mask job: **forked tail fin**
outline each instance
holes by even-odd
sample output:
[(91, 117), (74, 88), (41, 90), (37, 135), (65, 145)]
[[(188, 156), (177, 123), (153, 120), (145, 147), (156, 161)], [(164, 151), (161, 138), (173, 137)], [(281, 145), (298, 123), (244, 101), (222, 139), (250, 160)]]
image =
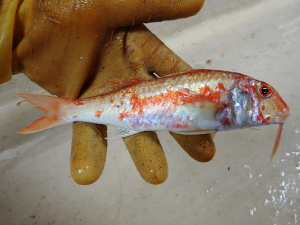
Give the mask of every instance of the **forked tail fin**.
[(42, 95), (36, 94), (23, 93), (21, 94), (17, 94), (19, 95), (27, 101), (29, 102), (37, 108), (42, 110), (46, 112), (44, 116), (40, 118), (35, 121), (30, 125), (18, 131), (17, 132), (17, 133), (24, 134), (32, 133), (36, 132), (50, 128), (66, 123), (66, 121), (61, 118), (60, 113), (60, 106), (64, 103), (65, 99), (63, 99), (56, 97)]

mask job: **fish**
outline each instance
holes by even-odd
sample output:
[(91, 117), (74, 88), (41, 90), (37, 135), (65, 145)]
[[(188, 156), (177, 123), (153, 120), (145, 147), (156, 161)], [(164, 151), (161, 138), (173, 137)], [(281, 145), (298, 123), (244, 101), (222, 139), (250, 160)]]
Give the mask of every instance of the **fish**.
[(192, 135), (217, 132), (221, 131), (254, 127), (273, 124), (279, 124), (278, 130), (271, 157), (273, 158), (278, 148), (284, 123), (290, 115), (289, 108), (275, 89), (267, 83), (239, 73), (226, 71), (216, 70), (195, 69), (150, 80), (122, 79), (111, 79), (112, 89), (109, 93), (82, 99), (71, 99), (27, 93), (18, 94), (37, 108), (46, 111), (45, 115), (28, 126), (18, 131), (22, 135), (47, 129), (64, 124), (79, 121), (106, 125), (110, 127), (107, 138), (125, 137), (145, 131), (169, 131), (181, 134)]

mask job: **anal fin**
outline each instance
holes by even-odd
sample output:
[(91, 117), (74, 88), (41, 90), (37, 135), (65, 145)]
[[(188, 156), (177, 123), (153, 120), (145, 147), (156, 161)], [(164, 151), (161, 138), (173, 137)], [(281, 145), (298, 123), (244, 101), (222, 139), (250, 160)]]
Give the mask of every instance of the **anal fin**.
[(139, 133), (139, 131), (132, 130), (128, 130), (123, 128), (114, 126), (112, 125), (108, 125), (107, 128), (108, 128), (107, 135), (108, 135), (106, 139), (113, 139), (123, 137), (131, 136), (131, 135)]

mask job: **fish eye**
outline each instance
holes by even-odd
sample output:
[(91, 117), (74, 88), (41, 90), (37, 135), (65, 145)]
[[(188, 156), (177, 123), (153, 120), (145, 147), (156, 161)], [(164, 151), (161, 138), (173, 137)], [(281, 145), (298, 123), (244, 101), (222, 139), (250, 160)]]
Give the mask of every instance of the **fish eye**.
[(268, 87), (262, 87), (261, 89), (261, 93), (262, 95), (266, 95), (270, 92), (269, 91)]
[(259, 89), (258, 91), (261, 96), (266, 98), (271, 96), (272, 94), (272, 90), (270, 86), (266, 84), (262, 84), (259, 88)]

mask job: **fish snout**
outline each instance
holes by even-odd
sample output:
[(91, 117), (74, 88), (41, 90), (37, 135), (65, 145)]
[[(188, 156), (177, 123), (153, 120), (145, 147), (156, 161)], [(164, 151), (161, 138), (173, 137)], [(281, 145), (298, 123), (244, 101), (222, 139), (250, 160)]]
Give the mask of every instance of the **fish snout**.
[(285, 122), (290, 115), (290, 110), (286, 103), (282, 101), (281, 104), (277, 104), (276, 117), (275, 115), (276, 121), (275, 119), (276, 123), (281, 123)]
[(285, 121), (290, 115), (290, 110), (288, 106), (285, 106), (287, 107), (283, 109), (282, 116), (282, 120)]

